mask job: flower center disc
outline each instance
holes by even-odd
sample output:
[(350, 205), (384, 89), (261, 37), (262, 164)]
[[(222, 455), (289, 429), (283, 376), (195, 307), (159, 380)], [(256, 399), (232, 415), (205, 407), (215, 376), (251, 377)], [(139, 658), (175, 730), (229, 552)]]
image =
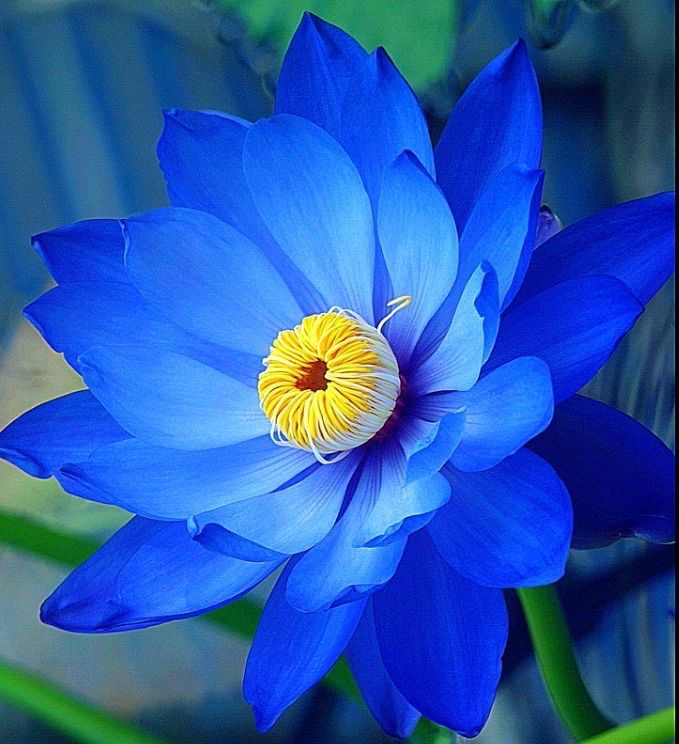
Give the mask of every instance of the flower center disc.
[(259, 374), (258, 390), (261, 407), (271, 422), (271, 436), (276, 443), (312, 451), (320, 462), (328, 462), (322, 455), (350, 450), (367, 442), (381, 429), (395, 408), (401, 388), (397, 362), (384, 336), (361, 318), (346, 311), (334, 309), (325, 313), (307, 316), (294, 329), (281, 331), (274, 341), (269, 354), (263, 361), (265, 370)]

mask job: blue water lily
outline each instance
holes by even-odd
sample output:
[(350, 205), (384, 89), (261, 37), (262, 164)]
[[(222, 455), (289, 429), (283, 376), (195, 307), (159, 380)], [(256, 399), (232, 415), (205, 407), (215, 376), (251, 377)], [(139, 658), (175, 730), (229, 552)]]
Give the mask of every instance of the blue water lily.
[(652, 434), (618, 411), (574, 394), (596, 373), (672, 270), (674, 195), (664, 194), (621, 205), (563, 230), (548, 210), (541, 210), (541, 108), (536, 79), (522, 41), (486, 66), (459, 101), (434, 152), (418, 100), (382, 49), (368, 54), (344, 32), (307, 14), (292, 41), (281, 70), (274, 117), (252, 124), (217, 112), (168, 111), (158, 153), (173, 206), (125, 219), (85, 221), (36, 236), (35, 245), (58, 284), (26, 309), (27, 317), (83, 378), (88, 388), (46, 403), (23, 415), (0, 434), (0, 454), (35, 477), (54, 477), (73, 495), (124, 508), (136, 516), (62, 583), (41, 608), (43, 621), (67, 630), (91, 633), (129, 630), (202, 613), (237, 599), (282, 566), (261, 618), (245, 670), (244, 690), (260, 729), (269, 729), (285, 709), (324, 675), (344, 651), (368, 706), (387, 733), (406, 737), (422, 714), (467, 736), (478, 734), (488, 717), (500, 676), (508, 624), (502, 589), (547, 584), (561, 577), (569, 548), (603, 545), (630, 534), (658, 541), (673, 540), (672, 455)]

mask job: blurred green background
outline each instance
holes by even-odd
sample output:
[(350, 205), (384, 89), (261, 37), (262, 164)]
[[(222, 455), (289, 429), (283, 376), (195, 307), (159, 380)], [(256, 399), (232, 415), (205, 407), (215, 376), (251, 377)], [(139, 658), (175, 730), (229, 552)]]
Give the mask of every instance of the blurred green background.
[[(455, 100), (480, 68), (521, 34), (529, 39), (542, 90), (545, 115), (545, 200), (567, 224), (614, 203), (674, 187), (674, 3), (667, 0), (574, 1), (448, 0), (195, 0), (5, 0), (0, 6), (0, 427), (38, 402), (81, 387), (80, 380), (21, 317), (21, 308), (48, 286), (48, 278), (30, 247), (29, 235), (78, 219), (129, 215), (168, 203), (154, 153), (165, 107), (220, 109), (252, 120), (270, 113), (281, 56), (303, 10), (311, 10), (355, 35), (369, 49), (383, 44), (419, 94), (436, 139)], [(256, 733), (239, 688), (247, 643), (196, 620), (110, 637), (71, 636), (39, 624), (38, 606), (65, 574), (65, 566), (3, 545), (0, 532), (0, 656), (38, 673), (106, 709), (177, 742), (379, 742), (385, 740), (363, 707), (322, 686), (307, 694), (266, 737)], [(605, 550), (573, 555), (561, 591), (586, 677), (597, 703), (615, 720), (626, 720), (671, 704), (674, 637), (669, 609), (673, 602), (673, 550), (627, 542)], [(674, 446), (674, 289), (668, 283), (586, 393), (631, 413)], [(540, 685), (522, 620), (510, 595), (513, 622), (504, 681), (489, 724), (477, 741), (492, 744), (567, 741)], [(33, 480), (0, 461), (0, 515), (21, 515), (69, 534), (101, 540), (127, 519), (125, 514), (63, 494), (56, 483)], [(68, 740), (0, 701), (0, 742), (60, 742)]]

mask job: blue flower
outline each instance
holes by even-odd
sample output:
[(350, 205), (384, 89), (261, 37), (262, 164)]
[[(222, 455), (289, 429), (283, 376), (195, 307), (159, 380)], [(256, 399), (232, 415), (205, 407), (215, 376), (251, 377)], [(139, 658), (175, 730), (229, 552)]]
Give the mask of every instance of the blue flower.
[(522, 41), (488, 64), (458, 103), (434, 152), (416, 97), (381, 48), (369, 55), (345, 33), (307, 14), (293, 39), (281, 70), (274, 117), (253, 124), (214, 112), (168, 111), (158, 152), (173, 206), (123, 220), (87, 221), (39, 235), (34, 243), (58, 284), (30, 306), (26, 316), (81, 375), (88, 389), (45, 403), (15, 421), (0, 435), (1, 454), (35, 477), (56, 477), (69, 493), (126, 509), (137, 515), (46, 600), (42, 620), (65, 630), (99, 633), (139, 628), (208, 611), (239, 597), (284, 565), (263, 612), (246, 667), (244, 689), (261, 729), (266, 729), (345, 652), (368, 705), (387, 733), (406, 737), (422, 714), (469, 737), (481, 731), (495, 696), (508, 632), (502, 589), (550, 583), (562, 576), (568, 548), (601, 545), (630, 534), (664, 542), (673, 538), (672, 455), (654, 436), (624, 415), (575, 393), (596, 373), (672, 270), (674, 195), (664, 194), (621, 205), (563, 230), (541, 206), (541, 109), (535, 76)]

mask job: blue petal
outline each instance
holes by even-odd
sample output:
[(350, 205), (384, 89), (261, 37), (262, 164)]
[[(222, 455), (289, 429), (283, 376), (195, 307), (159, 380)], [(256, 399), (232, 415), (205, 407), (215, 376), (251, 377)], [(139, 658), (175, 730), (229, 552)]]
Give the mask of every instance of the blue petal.
[(152, 347), (132, 346), (105, 347), (97, 346), (89, 349), (78, 358), (79, 368), (87, 385), (100, 402), (122, 426), (135, 436), (152, 444), (190, 450), (224, 446), (244, 441), (269, 432), (270, 424), (260, 409), (256, 390), (189, 357)]
[(602, 403), (580, 396), (575, 396), (557, 406), (551, 426), (529, 446), (551, 463), (566, 484), (573, 502), (574, 520), (573, 548), (594, 548), (609, 545), (624, 537), (639, 537), (659, 543), (673, 542), (675, 535), (675, 456), (654, 434), (630, 417)]
[(320, 466), (304, 479), (288, 487), (260, 496), (238, 501), (213, 511), (197, 515), (195, 521), (199, 533), (207, 527), (220, 527), (267, 548), (288, 555), (307, 550), (324, 538), (333, 526), (339, 513), (348, 484), (358, 464), (356, 456), (350, 456), (329, 467)]
[(393, 576), (405, 546), (404, 538), (373, 547), (360, 546), (361, 531), (374, 506), (382, 497), (389, 499), (401, 485), (404, 466), (398, 467), (394, 443), (388, 442), (383, 449), (375, 448), (367, 455), (363, 469), (358, 475), (356, 489), (346, 510), (338, 522), (326, 537), (303, 556), (292, 572), (287, 587), (287, 599), (295, 607), (304, 612), (314, 612), (327, 609), (342, 602), (354, 600), (383, 586)]
[(318, 294), (276, 243), (265, 226), (255, 206), (243, 173), (242, 154), (249, 123), (222, 114), (172, 109), (165, 112), (165, 124), (158, 148), (160, 164), (167, 181), (170, 199), (174, 206), (194, 208), (213, 214), (229, 224), (262, 248), (295, 296), (306, 314), (317, 312), (321, 306)]
[(622, 337), (632, 326), (643, 308), (619, 280), (605, 276), (592, 276), (567, 280), (515, 306), (503, 318), (496, 344), (487, 366), (492, 369), (518, 356), (534, 355), (542, 359), (549, 365), (556, 404), (568, 398), (590, 380), (608, 358)]
[(245, 699), (253, 706), (257, 728), (261, 731), (270, 729), (284, 710), (326, 674), (345, 648), (362, 614), (365, 601), (352, 602), (324, 612), (302, 613), (290, 606), (285, 598), (285, 588), (294, 563), (290, 562), (278, 579), (262, 613), (247, 661), (243, 687)]
[(268, 120), (261, 120), (250, 128), (244, 145), (243, 162), (244, 172), (259, 211), (265, 223), (286, 254), (317, 288), (325, 303), (325, 309), (335, 305), (353, 310), (372, 322), (372, 292), (374, 257), (374, 229), (370, 205), (355, 167), (340, 146), (326, 132), (307, 120), (289, 115), (281, 115)]
[(346, 656), (357, 684), (368, 707), (383, 729), (390, 737), (407, 738), (412, 732), (420, 717), (419, 712), (409, 704), (395, 686), (383, 664), (378, 645), (373, 614), (372, 597), (366, 604), (362, 617), (346, 649)]
[(259, 563), (243, 562), (205, 549), (192, 540), (184, 522), (159, 522), (136, 517), (129, 522), (92, 556), (71, 573), (41, 607), (42, 622), (70, 631), (89, 633), (113, 632), (141, 628), (172, 620), (204, 613), (239, 598), (273, 571), (281, 562)]
[(525, 448), (491, 469), (478, 473), (465, 473), (449, 466), (442, 471), (450, 483), (451, 498), (427, 527), (439, 552), (453, 568), (468, 579), (482, 585), (503, 588), (544, 585), (557, 581), (563, 574), (572, 535), (573, 515), (569, 495), (564, 485), (549, 464)]
[(469, 392), (450, 394), (450, 406), (466, 406), (466, 422), (462, 440), (452, 456), (452, 464), (460, 470), (473, 472), (492, 468), (508, 456), (518, 451), (521, 447), (547, 427), (553, 415), (553, 396), (549, 369), (543, 361), (535, 357), (521, 357), (495, 370), (481, 379)]
[(675, 195), (668, 192), (618, 205), (591, 216), (559, 232), (536, 251), (518, 299), (522, 300), (568, 279), (590, 275), (611, 275), (623, 282), (640, 303), (645, 304), (658, 290), (670, 275), (674, 267), (674, 241)]
[(194, 539), (206, 549), (215, 551), (227, 556), (250, 562), (264, 562), (276, 560), (282, 561), (288, 558), (287, 554), (277, 552), (269, 549), (227, 530), (217, 524), (209, 524), (200, 532), (195, 535), (191, 520), (189, 527)]
[(518, 269), (523, 273), (522, 257), (531, 252), (534, 245), (537, 213), (544, 175), (542, 171), (531, 170), (522, 165), (511, 165), (504, 169), (487, 184), (475, 206), (460, 239), (460, 262), (459, 281), (466, 282), (480, 263), (485, 260), (494, 268), (498, 278), (500, 304), (502, 304), (509, 292)]
[(223, 347), (203, 341), (157, 315), (147, 305), (133, 286), (121, 283), (81, 281), (63, 284), (51, 289), (26, 308), (24, 313), (54, 350), (63, 352), (68, 362), (77, 370), (79, 355), (92, 346), (115, 346), (127, 343), (149, 345), (177, 352), (199, 360), (251, 386), (256, 385), (258, 375), (262, 368), (261, 357), (230, 350), (226, 354)]
[[(438, 347), (427, 359), (425, 351), (417, 347), (413, 356), (415, 361), (424, 358), (408, 377), (409, 390), (413, 396), (421, 396), (434, 391), (445, 390), (466, 390), (472, 387), (477, 380), (482, 366), (494, 342), (499, 322), (499, 307), (497, 277), (490, 265), (484, 262), (472, 274), (463, 290), (451, 321), (447, 327)], [(432, 337), (436, 331), (433, 327), (440, 320), (436, 317), (425, 333)]]
[(430, 175), (434, 176), (434, 159), (426, 121), (414, 93), (382, 48), (378, 48), (366, 58), (361, 68), (351, 81), (341, 107), (341, 116), (338, 140), (349, 154), (360, 172), (374, 208), (376, 208), (381, 187), (383, 171), (404, 150), (411, 150)]
[(438, 472), (451, 457), (461, 440), (464, 432), (466, 417), (465, 410), (457, 412), (448, 413), (441, 418), (427, 437), (419, 442), (418, 446), (408, 460), (406, 476), (407, 483), (413, 483), (423, 478), (427, 478), (433, 474)]
[(56, 474), (63, 463), (87, 458), (95, 449), (120, 440), (129, 439), (131, 435), (119, 426), (89, 391), (82, 390), (41, 404), (25, 413), (0, 432), (0, 456), (36, 478), (48, 478)]
[(376, 634), (382, 659), (389, 676), (408, 702), (428, 718), (465, 736), (476, 736), (484, 725), (494, 699), (501, 672), (501, 659), (506, 643), (508, 630), (506, 609), (501, 590), (482, 587), (462, 577), (439, 556), (426, 531), (422, 530), (411, 537), (403, 560), (394, 578), (373, 599)]
[(280, 448), (266, 436), (223, 448), (197, 451), (178, 450), (150, 445), (138, 440), (131, 440), (99, 448), (87, 461), (68, 464), (62, 468), (62, 481), (66, 488), (69, 482), (88, 487), (101, 494), (101, 498), (136, 513), (153, 518), (182, 519), (221, 507), (232, 502), (261, 495), (284, 485), (315, 462), (313, 455), (300, 449)]
[(339, 129), (341, 103), (351, 78), (362, 66), (367, 56), (365, 50), (350, 36), (340, 29), (307, 12), (304, 16), (289, 45), (283, 61), (276, 91), (275, 114), (293, 114), (306, 118), (336, 136)]
[(538, 85), (525, 43), (521, 39), (486, 66), (469, 86), (454, 108), (436, 148), (436, 164), (439, 182), (451, 206), (458, 230), (462, 231), (477, 200), (488, 181), (508, 165), (519, 163), (535, 169), (540, 165), (542, 145), (542, 114)]
[(125, 221), (126, 264), (132, 283), (151, 306), (186, 330), (206, 340), (240, 351), (266, 355), (273, 340), (281, 329), (292, 328), (302, 320), (303, 313), (278, 273), (260, 248), (236, 230), (212, 215), (195, 210), (171, 208), (157, 210)]
[(103, 219), (79, 222), (34, 236), (31, 241), (57, 283), (84, 281), (105, 281), (124, 282), (128, 281), (123, 261), (124, 246), (120, 224), (118, 220)]
[(377, 218), (378, 235), (395, 297), (406, 295), (413, 297), (411, 305), (387, 322), (384, 332), (401, 365), (407, 364), (411, 353), (424, 328), (451, 290), (457, 271), (458, 249), (455, 225), (445, 199), (436, 185), (411, 153), (404, 152), (384, 171)]

